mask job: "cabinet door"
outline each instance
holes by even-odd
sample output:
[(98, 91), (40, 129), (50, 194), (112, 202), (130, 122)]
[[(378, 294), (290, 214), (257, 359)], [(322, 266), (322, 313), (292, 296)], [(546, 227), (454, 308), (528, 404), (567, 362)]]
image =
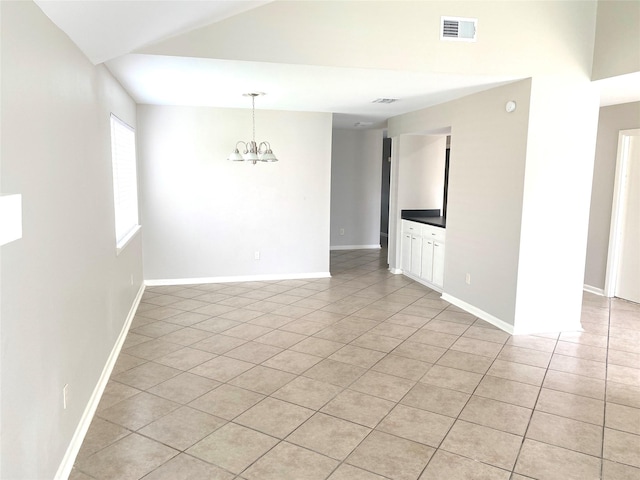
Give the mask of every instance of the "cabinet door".
[(407, 233), (402, 233), (401, 256), (401, 267), (404, 272), (410, 272), (411, 268), (411, 234)]
[(443, 287), (444, 267), (445, 245), (443, 242), (436, 241), (434, 242), (433, 261), (433, 277), (432, 282), (439, 287)]
[(415, 235), (411, 235), (411, 267), (410, 272), (414, 275), (420, 278), (422, 266), (422, 237)]
[(423, 239), (422, 254), (422, 273), (421, 277), (427, 281), (431, 282), (433, 278), (432, 274), (433, 268), (434, 243), (432, 239), (428, 238)]

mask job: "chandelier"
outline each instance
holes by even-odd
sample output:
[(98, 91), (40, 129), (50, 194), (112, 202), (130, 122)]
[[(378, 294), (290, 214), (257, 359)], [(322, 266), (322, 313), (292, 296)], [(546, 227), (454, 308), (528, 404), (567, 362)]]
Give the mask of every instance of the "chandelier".
[[(269, 142), (264, 141), (257, 144), (255, 140), (255, 97), (264, 95), (264, 93), (257, 92), (242, 94), (252, 98), (252, 113), (253, 135), (252, 140), (247, 142), (242, 141), (238, 141), (234, 150), (227, 159), (231, 161), (246, 161), (251, 162), (255, 165), (258, 161), (267, 162), (277, 162), (278, 160), (272, 151)], [(241, 154), (238, 147), (241, 144), (245, 147)]]

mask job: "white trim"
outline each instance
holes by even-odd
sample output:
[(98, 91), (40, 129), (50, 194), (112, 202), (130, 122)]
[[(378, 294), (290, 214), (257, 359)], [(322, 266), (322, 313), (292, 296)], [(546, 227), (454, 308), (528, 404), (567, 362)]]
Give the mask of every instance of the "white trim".
[(400, 269), (389, 267), (388, 271), (389, 270), (392, 274), (403, 274), (403, 273), (402, 269)]
[(442, 299), (459, 307), (512, 335), (533, 335), (543, 333), (574, 332), (583, 330), (578, 320), (577, 324), (573, 322), (558, 323), (557, 319), (552, 319), (552, 323), (537, 323), (531, 328), (519, 328), (516, 324), (515, 326), (457, 298), (443, 292)]
[(136, 225), (128, 234), (123, 237), (116, 247), (116, 256), (118, 256), (137, 234), (142, 228), (140, 225)]
[(514, 326), (482, 310), (444, 292), (441, 297), (444, 300), (465, 310), (466, 311), (512, 335), (514, 335)]
[(615, 296), (620, 249), (621, 224), (624, 207), (622, 203), (624, 195), (624, 175), (629, 167), (627, 159), (628, 142), (628, 138), (636, 135), (640, 135), (640, 129), (631, 129), (627, 130), (620, 130), (618, 138), (618, 145), (616, 163), (615, 179), (613, 196), (611, 220), (607, 261), (604, 292), (605, 296), (610, 297)]
[(145, 285), (142, 284), (131, 307), (121, 331), (115, 343), (104, 367), (102, 373), (90, 398), (63, 458), (54, 479), (59, 480), (67, 479), (71, 473), (73, 465), (91, 423), (100, 400), (111, 374), (128, 333), (132, 321), (145, 289)]
[(551, 323), (545, 323), (539, 322), (534, 325), (527, 324), (527, 328), (518, 327), (496, 317), (480, 309), (446, 293), (443, 292), (442, 299), (459, 307), (512, 335), (533, 335), (541, 333), (547, 333), (570, 332), (583, 331), (580, 322), (576, 323), (572, 322), (559, 323), (556, 319), (551, 319)]
[(334, 246), (330, 246), (330, 250), (350, 250), (371, 249), (381, 249), (381, 244), (376, 244), (378, 245), (346, 245)]
[(584, 284), (583, 287), (583, 291), (602, 296), (605, 296), (605, 292), (604, 289)]
[(412, 280), (421, 284), (437, 292), (441, 293), (443, 292), (443, 288), (442, 287), (432, 283), (422, 278), (415, 276), (409, 272), (405, 272), (401, 270), (400, 269), (400, 273), (402, 273), (406, 276)]
[(330, 272), (313, 272), (311, 273), (289, 274), (273, 274), (259, 275), (237, 276), (215, 277), (187, 278), (159, 279), (147, 279), (144, 283), (148, 286), (159, 286), (182, 285), (198, 284), (221, 283), (247, 282), (252, 281), (268, 281), (281, 280), (304, 279), (331, 278)]

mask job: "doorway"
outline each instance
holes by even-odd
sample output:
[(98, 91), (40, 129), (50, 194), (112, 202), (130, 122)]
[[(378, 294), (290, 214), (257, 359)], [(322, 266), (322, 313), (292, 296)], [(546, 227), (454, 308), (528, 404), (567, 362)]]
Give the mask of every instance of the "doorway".
[(383, 144), (381, 186), (381, 207), (380, 230), (380, 244), (383, 249), (388, 248), (389, 220), (389, 209), (390, 187), (391, 159), (391, 138), (383, 138)]
[(620, 131), (619, 136), (612, 214), (605, 288), (607, 297), (616, 297), (634, 302), (640, 303), (640, 243), (640, 129)]

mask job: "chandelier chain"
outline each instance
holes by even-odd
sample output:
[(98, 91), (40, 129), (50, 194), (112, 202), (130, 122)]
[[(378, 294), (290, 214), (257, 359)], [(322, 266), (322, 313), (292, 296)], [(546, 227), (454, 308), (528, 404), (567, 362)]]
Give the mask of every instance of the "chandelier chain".
[(253, 141), (255, 144), (255, 96), (252, 96), (252, 113), (253, 131)]

